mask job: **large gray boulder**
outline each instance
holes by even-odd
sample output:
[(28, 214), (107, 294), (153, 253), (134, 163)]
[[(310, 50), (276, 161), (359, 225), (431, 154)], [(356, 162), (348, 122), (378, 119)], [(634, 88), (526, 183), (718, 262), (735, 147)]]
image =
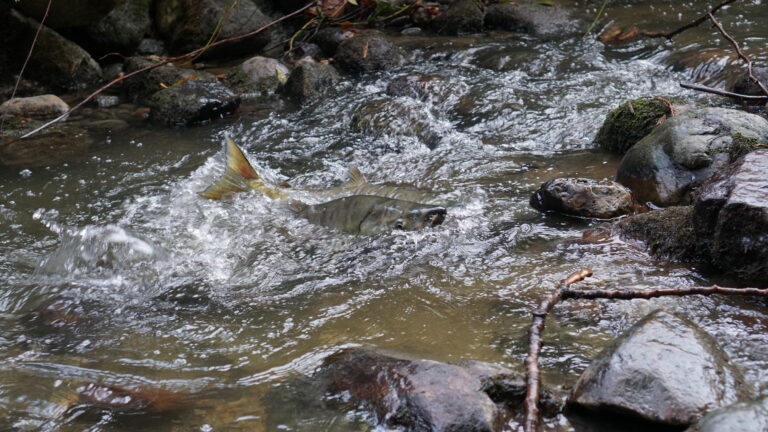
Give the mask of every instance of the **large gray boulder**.
[(603, 414), (617, 413), (633, 415), (648, 421), (675, 426), (685, 426), (694, 423), (711, 410), (750, 398), (753, 390), (745, 383), (741, 374), (711, 337), (688, 319), (663, 311), (656, 311), (642, 319), (602, 352), (591, 364), (578, 380), (568, 401), (571, 407)]
[(719, 108), (706, 108), (696, 110), (688, 110), (662, 123), (627, 152), (619, 165), (616, 180), (632, 189), (639, 202), (652, 202), (657, 205), (667, 206), (691, 203), (693, 189), (732, 162), (750, 142), (768, 143), (768, 119), (741, 111)]
[(726, 273), (737, 276), (742, 282), (764, 284), (768, 283), (768, 176), (768, 150), (760, 149), (747, 154), (724, 173), (702, 188), (701, 192), (694, 206), (694, 221), (697, 237), (703, 244), (702, 248), (708, 252), (712, 264)]
[(654, 98), (637, 98), (623, 103), (608, 114), (595, 139), (595, 143), (604, 149), (623, 155), (636, 143), (646, 136), (670, 114), (670, 107), (664, 102)]
[(636, 204), (629, 189), (615, 181), (597, 181), (592, 179), (578, 178), (557, 178), (546, 182), (530, 197), (530, 205), (541, 212), (554, 212), (588, 218), (609, 219), (630, 213), (635, 209)]
[(352, 407), (361, 408), (375, 416), (376, 423), (390, 427), (402, 427), (410, 431), (455, 432), (489, 432), (501, 430), (500, 413), (494, 401), (482, 391), (483, 383), (479, 377), (462, 367), (428, 360), (405, 360), (363, 350), (347, 350), (330, 357), (315, 376), (315, 380), (324, 383), (327, 392), (336, 396), (338, 400)]
[[(66, 90), (76, 90), (86, 88), (101, 81), (102, 71), (97, 62), (83, 49), (47, 26), (43, 26), (38, 37), (25, 71), (25, 75), (55, 89)], [(0, 49), (0, 80), (17, 75), (27, 55), (27, 48), (31, 46), (40, 23), (9, 8), (4, 2), (0, 2), (0, 39), (5, 47), (14, 49)]]
[(150, 111), (150, 120), (156, 123), (171, 126), (184, 126), (203, 123), (222, 118), (233, 113), (240, 106), (240, 97), (218, 82), (192, 79), (178, 85), (174, 85), (153, 94), (147, 101)]
[(687, 430), (687, 432), (768, 432), (768, 396), (764, 398), (750, 402), (739, 403), (720, 408), (709, 413), (696, 425)]
[(334, 56), (334, 61), (342, 71), (350, 73), (362, 73), (375, 71), (388, 70), (402, 63), (402, 56), (398, 47), (379, 31), (366, 31), (344, 40), (339, 45)]
[[(177, 53), (184, 53), (205, 46), (216, 29), (223, 16), (225, 18), (219, 30), (217, 40), (238, 36), (254, 31), (271, 22), (252, 1), (240, 1), (234, 3), (230, 0), (159, 0), (154, 3), (155, 25), (159, 34), (165, 39), (171, 51)], [(229, 57), (257, 53), (269, 43), (271, 39), (269, 28), (253, 36), (207, 50), (204, 55), (208, 57)], [(234, 8), (229, 8), (234, 4)]]
[(580, 21), (574, 18), (572, 13), (557, 2), (547, 5), (540, 1), (528, 0), (518, 0), (489, 5), (485, 15), (485, 27), (489, 29), (497, 29), (511, 31), (522, 31), (539, 37), (552, 38), (572, 34), (580, 30)]

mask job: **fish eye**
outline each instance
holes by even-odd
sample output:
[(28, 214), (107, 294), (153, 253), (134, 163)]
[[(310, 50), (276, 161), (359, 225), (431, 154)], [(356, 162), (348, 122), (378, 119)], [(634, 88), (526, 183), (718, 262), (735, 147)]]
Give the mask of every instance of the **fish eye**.
[(399, 229), (400, 230), (404, 229), (404, 225), (403, 221), (399, 219), (400, 220), (397, 220), (394, 226), (395, 229)]

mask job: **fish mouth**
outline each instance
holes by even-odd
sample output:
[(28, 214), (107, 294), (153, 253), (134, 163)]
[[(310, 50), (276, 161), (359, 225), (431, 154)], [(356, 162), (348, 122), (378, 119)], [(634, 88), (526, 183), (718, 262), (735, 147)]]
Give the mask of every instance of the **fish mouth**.
[(442, 207), (432, 209), (428, 210), (424, 216), (423, 221), (427, 226), (434, 227), (442, 224), (445, 219), (447, 213), (446, 209)]

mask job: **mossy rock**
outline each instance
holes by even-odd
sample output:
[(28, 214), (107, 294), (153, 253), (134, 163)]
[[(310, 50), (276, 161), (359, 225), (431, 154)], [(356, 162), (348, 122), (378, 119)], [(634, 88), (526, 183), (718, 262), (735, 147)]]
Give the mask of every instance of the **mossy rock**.
[(702, 255), (699, 250), (693, 222), (693, 206), (676, 206), (632, 216), (619, 221), (615, 226), (619, 236), (625, 239), (637, 240), (644, 243), (649, 253), (653, 256), (660, 258), (684, 262), (701, 262)]
[(638, 98), (624, 103), (610, 112), (595, 138), (595, 142), (602, 148), (622, 155), (632, 146), (650, 133), (659, 122), (661, 118), (670, 114), (670, 108), (668, 104), (658, 99), (652, 98)]

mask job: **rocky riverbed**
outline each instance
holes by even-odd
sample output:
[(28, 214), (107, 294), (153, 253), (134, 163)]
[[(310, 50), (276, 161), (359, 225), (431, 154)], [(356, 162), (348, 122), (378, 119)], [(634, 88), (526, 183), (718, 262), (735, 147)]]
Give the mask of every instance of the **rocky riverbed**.
[[(256, 0), (56, 1), (6, 1), (0, 1), (0, 122), (0, 275), (0, 405), (2, 430), (522, 431), (526, 385), (523, 367), (532, 309), (570, 272), (588, 266), (596, 273), (577, 287), (646, 290), (714, 285), (766, 287), (768, 196), (764, 178), (768, 140), (765, 102), (749, 103), (681, 89), (679, 81), (692, 81), (750, 95), (761, 95), (719, 32), (705, 24), (667, 40), (637, 36), (640, 31), (670, 31), (707, 11), (709, 3), (612, 2), (600, 16), (599, 5), (584, 1), (321, 2), (321, 6), (281, 19), (305, 6), (304, 2)], [(541, 431), (657, 430), (765, 430), (768, 311), (763, 297), (692, 296), (626, 301), (581, 301), (558, 304), (544, 334)], [(197, 195), (222, 175), (224, 137), (237, 141), (264, 182), (282, 193), (320, 206), (325, 200), (312, 192), (345, 184), (356, 166), (373, 183), (435, 191), (445, 201), (444, 220), (427, 229), (356, 236), (297, 217), (290, 203), (250, 190), (218, 202)], [(765, 76), (768, 11), (760, 0), (742, 0), (716, 13)], [(21, 139), (61, 115), (61, 121)], [(22, 77), (17, 77), (36, 38)]]

